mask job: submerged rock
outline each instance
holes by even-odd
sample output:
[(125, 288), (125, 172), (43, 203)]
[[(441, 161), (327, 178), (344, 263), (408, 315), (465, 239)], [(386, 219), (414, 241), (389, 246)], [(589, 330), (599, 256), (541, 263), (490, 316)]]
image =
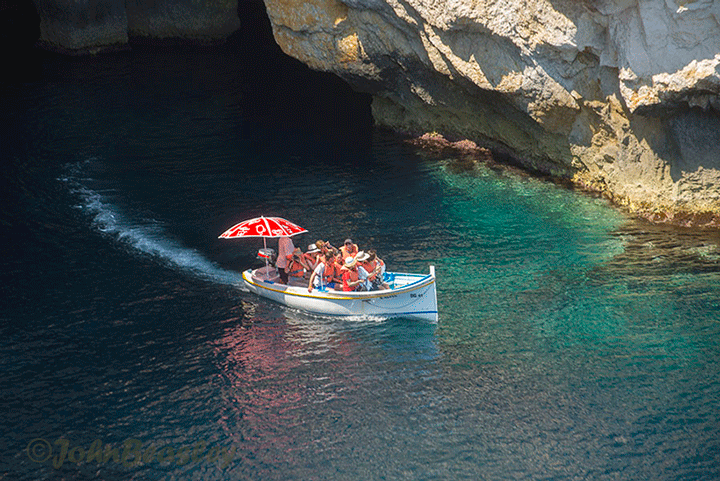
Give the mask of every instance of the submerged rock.
[(720, 226), (720, 3), (709, 0), (453, 0), (441, 3), (429, 0), (265, 0), (275, 38), (284, 51), (315, 69), (336, 73), (359, 90), (373, 94), (373, 115), (378, 124), (420, 135), (432, 131), (456, 138), (465, 138), (512, 155), (528, 169), (571, 180), (576, 184), (601, 192), (637, 214), (659, 221)]

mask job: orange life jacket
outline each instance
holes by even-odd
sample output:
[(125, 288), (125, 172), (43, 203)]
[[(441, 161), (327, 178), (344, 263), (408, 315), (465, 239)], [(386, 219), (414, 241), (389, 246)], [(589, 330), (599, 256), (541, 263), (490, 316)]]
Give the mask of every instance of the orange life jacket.
[(323, 283), (327, 285), (328, 284), (334, 281), (336, 272), (335, 266), (335, 262), (329, 262), (323, 261), (324, 265), (325, 265), (322, 278)]
[(298, 262), (291, 258), (287, 267), (288, 272), (288, 276), (295, 277), (304, 277), (304, 268), (300, 262)]
[(336, 259), (335, 265), (334, 263), (335, 273), (335, 282), (338, 283), (342, 283), (343, 279), (343, 273), (345, 269), (343, 267), (342, 263), (338, 263)]
[(365, 262), (361, 263), (362, 267), (368, 272), (368, 280), (370, 281), (374, 281), (378, 274), (373, 272), (377, 265), (377, 260), (376, 260), (372, 262)]
[(358, 286), (349, 286), (347, 282), (353, 282), (358, 280), (358, 271), (355, 269), (343, 269), (342, 279), (343, 283), (343, 291), (354, 291)]
[(355, 243), (350, 246), (351, 251), (348, 251), (348, 249), (344, 244), (340, 249), (340, 250), (343, 256), (343, 260), (348, 257), (357, 255), (358, 251), (358, 247)]
[(384, 272), (385, 264), (383, 260), (379, 258), (376, 258), (376, 262), (378, 263), (381, 268), (380, 269), (380, 273), (383, 274)]
[(305, 253), (303, 254), (304, 260), (305, 260), (307, 265), (310, 266), (310, 270), (312, 271), (319, 265), (320, 261), (320, 259), (318, 255), (313, 258), (312, 254)]

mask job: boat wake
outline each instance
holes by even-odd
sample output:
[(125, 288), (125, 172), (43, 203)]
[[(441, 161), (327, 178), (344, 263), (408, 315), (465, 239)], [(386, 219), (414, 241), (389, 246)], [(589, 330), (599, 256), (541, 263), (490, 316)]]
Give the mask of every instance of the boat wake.
[(90, 183), (88, 179), (82, 179), (78, 174), (82, 166), (75, 164), (70, 169), (70, 174), (59, 179), (68, 185), (71, 192), (79, 197), (82, 202), (76, 207), (90, 216), (92, 226), (105, 235), (113, 238), (136, 252), (151, 256), (167, 266), (189, 272), (198, 277), (222, 284), (237, 286), (242, 286), (238, 273), (223, 269), (206, 258), (198, 251), (183, 245), (178, 241), (171, 238), (165, 230), (161, 222), (153, 219), (140, 220), (126, 215), (121, 208), (112, 202), (109, 194), (105, 195), (86, 186), (84, 182)]

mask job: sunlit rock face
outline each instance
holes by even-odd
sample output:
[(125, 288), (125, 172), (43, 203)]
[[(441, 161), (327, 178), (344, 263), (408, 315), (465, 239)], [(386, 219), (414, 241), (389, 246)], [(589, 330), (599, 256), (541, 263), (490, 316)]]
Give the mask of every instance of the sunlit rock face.
[(239, 28), (238, 0), (160, 0), (151, 2), (146, 0), (97, 0), (92, 2), (75, 0), (35, 0), (40, 18), (40, 43), (43, 47), (65, 53), (91, 53), (112, 48), (122, 48), (131, 38), (146, 39), (178, 39), (204, 42), (225, 38)]
[(357, 89), (374, 94), (373, 114), (377, 123), (412, 133), (432, 132), (471, 139), (512, 154), (529, 169), (561, 177), (602, 192), (633, 211), (656, 220), (696, 224), (719, 224), (720, 216), (720, 1), (704, 0), (265, 0), (276, 40), (285, 52), (315, 69), (337, 73)]

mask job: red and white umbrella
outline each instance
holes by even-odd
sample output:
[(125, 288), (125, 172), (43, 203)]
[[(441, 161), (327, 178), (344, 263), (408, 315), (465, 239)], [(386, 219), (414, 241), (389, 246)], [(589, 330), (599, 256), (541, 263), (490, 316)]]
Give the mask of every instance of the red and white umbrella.
[(290, 237), (309, 231), (285, 219), (278, 217), (261, 217), (247, 220), (239, 223), (231, 227), (219, 236), (219, 238), (232, 238), (255, 237), (271, 238)]
[[(267, 250), (266, 239), (270, 238), (291, 237), (309, 231), (285, 219), (278, 217), (262, 217), (247, 220), (232, 226), (219, 236), (219, 238), (231, 239), (234, 238), (241, 238), (262, 237), (265, 251)], [(263, 255), (266, 264), (265, 272), (266, 278), (269, 270), (268, 263), (268, 255)]]

